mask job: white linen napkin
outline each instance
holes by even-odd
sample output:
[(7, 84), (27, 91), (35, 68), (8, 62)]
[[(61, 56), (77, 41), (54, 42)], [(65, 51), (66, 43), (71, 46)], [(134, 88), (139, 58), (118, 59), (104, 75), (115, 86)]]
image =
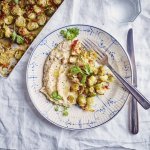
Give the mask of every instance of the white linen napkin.
[[(33, 49), (39, 42), (42, 38), (55, 29), (56, 29), (65, 25), (74, 24), (89, 24), (104, 29), (116, 38), (123, 46), (126, 50), (126, 37), (129, 27), (133, 27), (134, 33), (135, 54), (137, 67), (138, 79), (138, 89), (144, 93), (146, 97), (150, 99), (149, 91), (150, 89), (150, 60), (149, 62), (150, 54), (150, 32), (149, 28), (150, 24), (150, 1), (144, 0), (142, 2), (142, 7), (143, 11), (135, 21), (134, 23), (129, 23), (119, 24), (109, 20), (104, 12), (101, 8), (101, 0), (65, 0), (61, 6), (45, 27), (33, 44), (33, 45), (20, 62), (10, 76), (6, 79), (0, 78), (0, 149), (34, 150), (32, 149), (43, 150), (94, 150), (125, 150), (129, 149), (144, 150), (150, 150), (150, 110), (146, 111), (139, 106), (139, 132), (136, 136), (129, 133), (128, 124), (128, 101), (116, 117), (105, 124), (96, 128), (80, 131), (71, 131), (59, 128), (45, 120), (35, 109), (29, 97), (26, 86), (26, 81), (25, 77), (27, 64), (30, 54)], [(107, 3), (103, 3), (103, 9), (107, 8)]]

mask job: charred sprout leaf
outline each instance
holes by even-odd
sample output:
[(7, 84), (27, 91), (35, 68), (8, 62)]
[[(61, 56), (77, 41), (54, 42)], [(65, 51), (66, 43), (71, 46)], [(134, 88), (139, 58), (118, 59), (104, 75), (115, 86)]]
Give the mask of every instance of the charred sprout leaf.
[(75, 74), (82, 73), (82, 69), (81, 71), (80, 67), (76, 66), (74, 66), (70, 68), (70, 72), (73, 74)]
[(14, 1), (17, 5), (19, 2), (19, 0), (14, 0)]
[(87, 75), (90, 75), (92, 72), (89, 65), (88, 64), (84, 66), (84, 70)]
[(53, 93), (52, 91), (51, 98), (53, 99), (57, 101), (57, 100), (61, 100), (62, 98), (58, 93), (58, 91), (54, 91)]
[(68, 114), (68, 111), (63, 111), (63, 116), (68, 116), (69, 112)]
[(76, 36), (77, 38), (77, 36), (79, 33), (79, 29), (77, 28), (69, 28), (66, 30), (61, 30), (60, 34), (66, 39), (69, 40), (73, 40)]
[(17, 34), (16, 41), (18, 44), (23, 44), (24, 42), (24, 38), (22, 36), (18, 35)]
[(57, 105), (54, 109), (56, 110), (54, 111), (58, 111), (59, 109), (59, 107)]
[(87, 77), (87, 75), (83, 74), (81, 81), (82, 84), (85, 84)]
[(12, 34), (12, 40), (15, 41), (17, 36), (17, 33), (14, 31)]

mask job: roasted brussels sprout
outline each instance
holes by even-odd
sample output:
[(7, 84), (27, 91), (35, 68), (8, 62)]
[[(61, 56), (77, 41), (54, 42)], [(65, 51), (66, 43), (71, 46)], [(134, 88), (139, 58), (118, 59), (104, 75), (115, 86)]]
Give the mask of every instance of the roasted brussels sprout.
[(37, 4), (43, 7), (46, 7), (47, 5), (47, 0), (37, 0)]
[(18, 6), (20, 5), (15, 5), (12, 9), (11, 13), (14, 15), (22, 16), (24, 13), (24, 11)]
[(18, 31), (20, 35), (24, 35), (22, 36), (27, 35), (30, 33), (25, 27), (24, 27), (20, 27)]
[(28, 0), (28, 4), (32, 4), (31, 5), (35, 4), (35, 0)]
[(34, 22), (29, 22), (27, 25), (27, 29), (31, 31), (36, 29), (40, 27), (39, 26), (38, 23)]
[(98, 74), (98, 68), (94, 67), (92, 67), (92, 70), (95, 76), (96, 75)]
[(0, 18), (0, 25), (3, 25), (4, 23), (4, 19), (2, 18)]
[(96, 93), (94, 87), (90, 87), (88, 90), (88, 95), (91, 96), (96, 96)]
[(9, 72), (8, 68), (4, 68), (0, 67), (0, 72), (3, 76), (7, 76)]
[(86, 100), (86, 105), (90, 107), (94, 104), (94, 97), (87, 97)]
[(109, 85), (105, 82), (101, 82), (103, 83), (96, 84), (95, 87), (96, 92), (101, 95), (104, 95), (106, 89), (107, 88), (105, 87)]
[(36, 18), (36, 14), (32, 12), (33, 13), (28, 14), (28, 18), (32, 20)]
[(17, 64), (17, 60), (14, 58), (10, 58), (9, 63), (10, 61), (9, 66), (9, 67), (13, 67)]
[(93, 110), (90, 106), (86, 105), (83, 109), (86, 111), (94, 112), (94, 108)]
[(14, 20), (13, 16), (6, 16), (4, 20), (5, 24), (9, 25), (12, 24), (13, 20)]
[(105, 75), (106, 73), (104, 66), (100, 66), (98, 69), (98, 74), (101, 75)]
[(47, 19), (46, 15), (42, 14), (38, 16), (37, 19), (38, 24), (42, 26), (43, 25), (45, 24)]
[(12, 34), (11, 29), (7, 26), (5, 24), (4, 28), (5, 32), (5, 36), (6, 38), (10, 38)]
[(21, 50), (17, 50), (19, 51), (16, 51), (15, 56), (16, 59), (20, 59), (24, 53), (25, 52)]
[(4, 29), (0, 29), (0, 38), (3, 38), (5, 33)]
[(79, 105), (79, 106), (84, 107), (86, 104), (86, 99), (85, 95), (79, 95), (77, 101)]
[(103, 82), (107, 82), (108, 80), (108, 75), (103, 75), (99, 77), (100, 81)]
[(92, 85), (96, 84), (97, 80), (96, 76), (93, 76), (93, 75), (89, 77), (88, 80), (88, 85), (90, 86), (94, 86)]
[(35, 5), (34, 4), (33, 9), (35, 13), (39, 13), (43, 11), (42, 10), (39, 6)]
[(77, 57), (75, 56), (70, 56), (69, 59), (69, 63), (74, 64), (76, 63), (77, 59)]
[(15, 24), (17, 25), (15, 26), (21, 27), (25, 27), (26, 25), (26, 21), (24, 17), (23, 16), (19, 16), (16, 20)]
[(53, 2), (57, 5), (61, 4), (62, 0), (53, 0)]
[(114, 78), (112, 74), (108, 74), (108, 82), (113, 82), (114, 80)]
[(46, 11), (46, 15), (49, 16), (50, 16), (54, 13), (56, 9), (53, 7), (49, 7)]
[(79, 90), (79, 84), (75, 83), (74, 82), (71, 86), (71, 91), (74, 91), (75, 92)]
[(70, 103), (74, 103), (75, 99), (72, 95), (69, 95), (67, 98)]
[(10, 13), (10, 8), (8, 2), (4, 2), (6, 1), (0, 3), (2, 3), (2, 12), (7, 15), (11, 14)]

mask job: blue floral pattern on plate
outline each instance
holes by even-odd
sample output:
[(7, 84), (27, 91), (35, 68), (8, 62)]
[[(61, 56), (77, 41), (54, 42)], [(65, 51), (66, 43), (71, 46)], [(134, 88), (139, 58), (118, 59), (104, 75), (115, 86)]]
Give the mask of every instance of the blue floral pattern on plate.
[(104, 96), (99, 96), (95, 99), (96, 103), (94, 107), (96, 112), (86, 112), (82, 110), (76, 106), (72, 106), (69, 111), (69, 115), (66, 117), (62, 116), (62, 112), (56, 112), (54, 109), (54, 105), (46, 99), (46, 97), (41, 93), (39, 91), (42, 86), (43, 69), (44, 63), (51, 50), (59, 43), (64, 39), (59, 34), (62, 29), (70, 28), (71, 27), (75, 27), (79, 28), (80, 32), (77, 38), (80, 40), (88, 38), (92, 40), (98, 44), (100, 48), (104, 50), (107, 54), (109, 58), (109, 61), (118, 73), (125, 78), (130, 82), (132, 78), (132, 72), (130, 62), (128, 57), (126, 53), (122, 47), (115, 38), (106, 32), (98, 28), (92, 26), (86, 25), (69, 25), (71, 26), (66, 26), (56, 30), (44, 38), (33, 51), (28, 64), (26, 77), (28, 90), (31, 100), (38, 111), (49, 121), (60, 127), (70, 129), (72, 130), (77, 129), (83, 129), (92, 128), (103, 124), (112, 119), (121, 109), (125, 103), (129, 95), (129, 94), (116, 80), (110, 85), (110, 89), (106, 92)]

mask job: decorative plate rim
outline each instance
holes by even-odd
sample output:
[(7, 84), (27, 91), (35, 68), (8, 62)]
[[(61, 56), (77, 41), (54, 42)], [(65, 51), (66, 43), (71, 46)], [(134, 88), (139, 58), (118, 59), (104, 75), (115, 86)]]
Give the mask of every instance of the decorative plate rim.
[(85, 26), (94, 28), (102, 31), (108, 34), (108, 35), (116, 40), (124, 52), (127, 57), (129, 64), (131, 72), (131, 83), (133, 80), (133, 69), (132, 67), (130, 58), (128, 54), (120, 43), (119, 41), (106, 31), (102, 29), (91, 25), (85, 24), (73, 24), (69, 25), (63, 26), (54, 30), (48, 34), (43, 38), (42, 39), (35, 47), (31, 53), (30, 58), (29, 58), (26, 70), (26, 83), (29, 96), (32, 103), (40, 115), (46, 119), (46, 120), (55, 125), (58, 127), (69, 130), (85, 130), (95, 128), (100, 126), (108, 122), (114, 118), (122, 109), (129, 98), (130, 93), (128, 93), (128, 95), (124, 103), (117, 113), (111, 118), (110, 118), (106, 121), (100, 124), (93, 127), (89, 127), (81, 129), (69, 128), (62, 126), (61, 125), (56, 123), (49, 119), (38, 109), (33, 101), (32, 101), (30, 93), (28, 88), (29, 84), (28, 86), (28, 80), (27, 78), (29, 65), (32, 57), (34, 53), (34, 52), (41, 42), (49, 36), (55, 32), (61, 29), (73, 26)]

